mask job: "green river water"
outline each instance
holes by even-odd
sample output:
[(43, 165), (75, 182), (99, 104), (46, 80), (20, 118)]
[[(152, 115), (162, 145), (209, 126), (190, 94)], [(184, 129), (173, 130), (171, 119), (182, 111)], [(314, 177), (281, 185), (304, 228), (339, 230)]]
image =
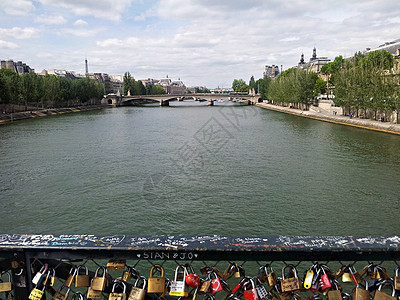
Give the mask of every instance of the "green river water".
[(0, 216), (2, 233), (72, 234), (169, 234), (284, 235), (391, 235), (400, 233), (400, 137), (393, 135), (316, 121), (250, 106), (200, 106), (190, 103), (175, 103), (173, 107), (127, 107), (101, 110), (21, 121), (0, 127)]

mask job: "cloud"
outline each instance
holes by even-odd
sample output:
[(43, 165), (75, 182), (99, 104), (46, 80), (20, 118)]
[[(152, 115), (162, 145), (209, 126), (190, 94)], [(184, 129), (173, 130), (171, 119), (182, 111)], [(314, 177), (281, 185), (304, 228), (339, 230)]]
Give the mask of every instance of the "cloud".
[(61, 25), (67, 23), (67, 21), (63, 16), (49, 15), (40, 15), (35, 18), (35, 22), (48, 25)]
[(84, 27), (88, 26), (88, 23), (85, 21), (81, 19), (79, 19), (74, 22), (74, 26), (79, 27)]
[(95, 1), (89, 0), (37, 0), (46, 6), (50, 6), (68, 9), (73, 13), (80, 16), (92, 16), (98, 18), (107, 19), (113, 21), (121, 21), (121, 17), (122, 13), (126, 11), (134, 0), (97, 0)]
[(5, 40), (0, 40), (0, 49), (16, 49), (20, 47), (16, 44), (11, 42), (3, 41)]
[(18, 39), (29, 39), (38, 37), (38, 29), (31, 27), (22, 28), (18, 27), (14, 27), (12, 28), (0, 28), (0, 36), (6, 36)]
[(93, 37), (97, 35), (99, 33), (104, 30), (104, 28), (88, 29), (81, 26), (75, 26), (75, 28), (69, 28), (62, 30), (62, 33), (79, 37)]
[(0, 10), (3, 10), (6, 14), (15, 15), (27, 15), (27, 14), (35, 9), (35, 7), (32, 2), (33, 1), (27, 0), (1, 0)]

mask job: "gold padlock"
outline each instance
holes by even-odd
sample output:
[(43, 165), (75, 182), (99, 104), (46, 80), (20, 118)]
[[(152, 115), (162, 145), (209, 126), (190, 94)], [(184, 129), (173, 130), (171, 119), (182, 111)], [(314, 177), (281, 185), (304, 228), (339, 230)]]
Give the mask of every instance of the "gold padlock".
[[(391, 280), (385, 280), (381, 282), (380, 281), (378, 289), (375, 292), (373, 300), (395, 300), (398, 298), (394, 295), (396, 294), (396, 289), (395, 291), (394, 286)], [(392, 295), (386, 294), (385, 292), (381, 291), (382, 287), (385, 287), (388, 286), (392, 289)]]
[[(300, 283), (299, 279), (297, 275), (297, 271), (294, 265), (290, 264), (288, 265), (287, 265), (282, 268), (282, 275), (281, 286), (282, 292), (290, 292), (301, 289), (300, 288)], [(285, 272), (286, 268), (290, 268), (292, 272), (294, 277), (288, 278), (285, 277)]]
[[(98, 291), (94, 290), (90, 285), (87, 292), (87, 299), (101, 299), (102, 297), (102, 291)], [(91, 284), (91, 286), (93, 282), (93, 278)]]
[(209, 290), (211, 285), (211, 281), (210, 280), (206, 280), (201, 283), (199, 288), (197, 292), (199, 295), (203, 295), (207, 293), (208, 293)]
[[(119, 281), (115, 281), (113, 284), (111, 293), (109, 295), (109, 300), (126, 300), (126, 286), (124, 282), (117, 280)], [(118, 286), (123, 288), (123, 291), (119, 293), (115, 292), (115, 288), (118, 287)]]
[(270, 264), (268, 264), (264, 266), (266, 274), (267, 274), (268, 285), (271, 287), (275, 286), (277, 283), (277, 277), (275, 272)]
[[(42, 283), (40, 279), (38, 282), (39, 283), (35, 285), (35, 288), (33, 288), (29, 295), (28, 299), (33, 300), (40, 300), (43, 296), (45, 292), (46, 285), (43, 283), (47, 281), (50, 274), (48, 271), (46, 278), (45, 278)], [(39, 286), (42, 285), (42, 289), (39, 289)]]
[(353, 299), (356, 300), (369, 300), (370, 298), (370, 293), (368, 290), (368, 284), (365, 280), (365, 289), (361, 288), (360, 285), (357, 285), (354, 291), (354, 294)]
[(64, 287), (65, 286), (60, 286), (62, 287), (58, 290), (56, 292), (53, 297), (53, 300), (66, 300), (68, 297), (69, 291), (70, 293), (70, 289), (69, 287), (66, 293), (62, 292), (62, 290)]
[[(76, 275), (75, 280), (75, 287), (88, 287), (90, 284), (90, 280), (88, 272), (88, 268), (84, 265), (80, 266), (78, 266)], [(83, 268), (85, 269), (85, 274), (80, 274), (80, 269), (84, 269)]]
[[(100, 291), (104, 291), (105, 288), (108, 282), (107, 279), (107, 270), (106, 268), (101, 266), (102, 267), (97, 268), (95, 274), (95, 276), (92, 281), (91, 287), (93, 290)], [(99, 277), (98, 273), (101, 268), (103, 272), (102, 274), (102, 277)]]
[(3, 282), (1, 278), (0, 281), (1, 279), (0, 286), (0, 292), (7, 292), (12, 291), (12, 289), (11, 276), (9, 272), (6, 272), (6, 273), (8, 276), (8, 280), (7, 282)]
[[(164, 270), (162, 266), (160, 265), (155, 265), (151, 268), (150, 272), (150, 276), (148, 279), (148, 293), (161, 293), (161, 294), (165, 292), (165, 283)], [(154, 270), (156, 270), (160, 271), (161, 275), (160, 277), (153, 277)]]
[(394, 289), (396, 290), (400, 290), (400, 279), (399, 274), (400, 270), (400, 266), (398, 266), (395, 270), (395, 275), (393, 279), (394, 283)]
[[(146, 278), (142, 276), (141, 275), (135, 282), (134, 286), (133, 286), (129, 295), (128, 300), (144, 300), (146, 295)], [(138, 285), (141, 280), (143, 283), (142, 287), (139, 287)]]
[(125, 269), (126, 264), (126, 260), (110, 260), (107, 264), (107, 270), (121, 270)]
[(64, 284), (65, 284), (66, 287), (70, 288), (75, 281), (76, 271), (77, 273), (77, 269), (74, 265), (70, 270), (69, 275)]

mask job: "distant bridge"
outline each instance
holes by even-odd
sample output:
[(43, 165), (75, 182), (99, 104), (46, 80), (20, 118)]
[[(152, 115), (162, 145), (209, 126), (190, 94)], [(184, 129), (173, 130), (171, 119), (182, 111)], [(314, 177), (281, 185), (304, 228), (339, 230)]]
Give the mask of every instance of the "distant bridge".
[(208, 105), (210, 106), (214, 105), (214, 101), (220, 99), (224, 99), (228, 98), (230, 100), (234, 99), (247, 100), (249, 104), (253, 104), (257, 103), (261, 96), (257, 94), (222, 94), (200, 93), (193, 94), (179, 94), (145, 95), (130, 95), (126, 96), (112, 95), (108, 95), (104, 98), (101, 103), (113, 106), (129, 106), (134, 104), (138, 104), (153, 103), (159, 102), (161, 106), (169, 106), (169, 101), (183, 101), (187, 99), (190, 99), (198, 101), (208, 101)]

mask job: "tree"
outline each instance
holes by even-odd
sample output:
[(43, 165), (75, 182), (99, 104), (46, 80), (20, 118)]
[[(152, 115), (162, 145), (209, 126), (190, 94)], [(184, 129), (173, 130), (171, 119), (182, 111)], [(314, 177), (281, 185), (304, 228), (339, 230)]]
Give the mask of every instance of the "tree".
[(319, 77), (318, 77), (315, 83), (315, 93), (318, 94), (325, 94), (327, 90), (327, 82), (321, 78)]
[(249, 81), (249, 88), (250, 90), (254, 89), (257, 93), (257, 85), (255, 81), (254, 76), (252, 75)]
[(238, 79), (240, 80), (234, 79), (232, 85), (233, 90), (236, 92), (247, 92), (249, 91), (249, 87), (245, 82), (243, 79)]
[(123, 91), (126, 96), (128, 93), (129, 90), (132, 96), (133, 95), (134, 89), (134, 85), (133, 80), (134, 80), (129, 72), (127, 72), (124, 74), (123, 81)]

